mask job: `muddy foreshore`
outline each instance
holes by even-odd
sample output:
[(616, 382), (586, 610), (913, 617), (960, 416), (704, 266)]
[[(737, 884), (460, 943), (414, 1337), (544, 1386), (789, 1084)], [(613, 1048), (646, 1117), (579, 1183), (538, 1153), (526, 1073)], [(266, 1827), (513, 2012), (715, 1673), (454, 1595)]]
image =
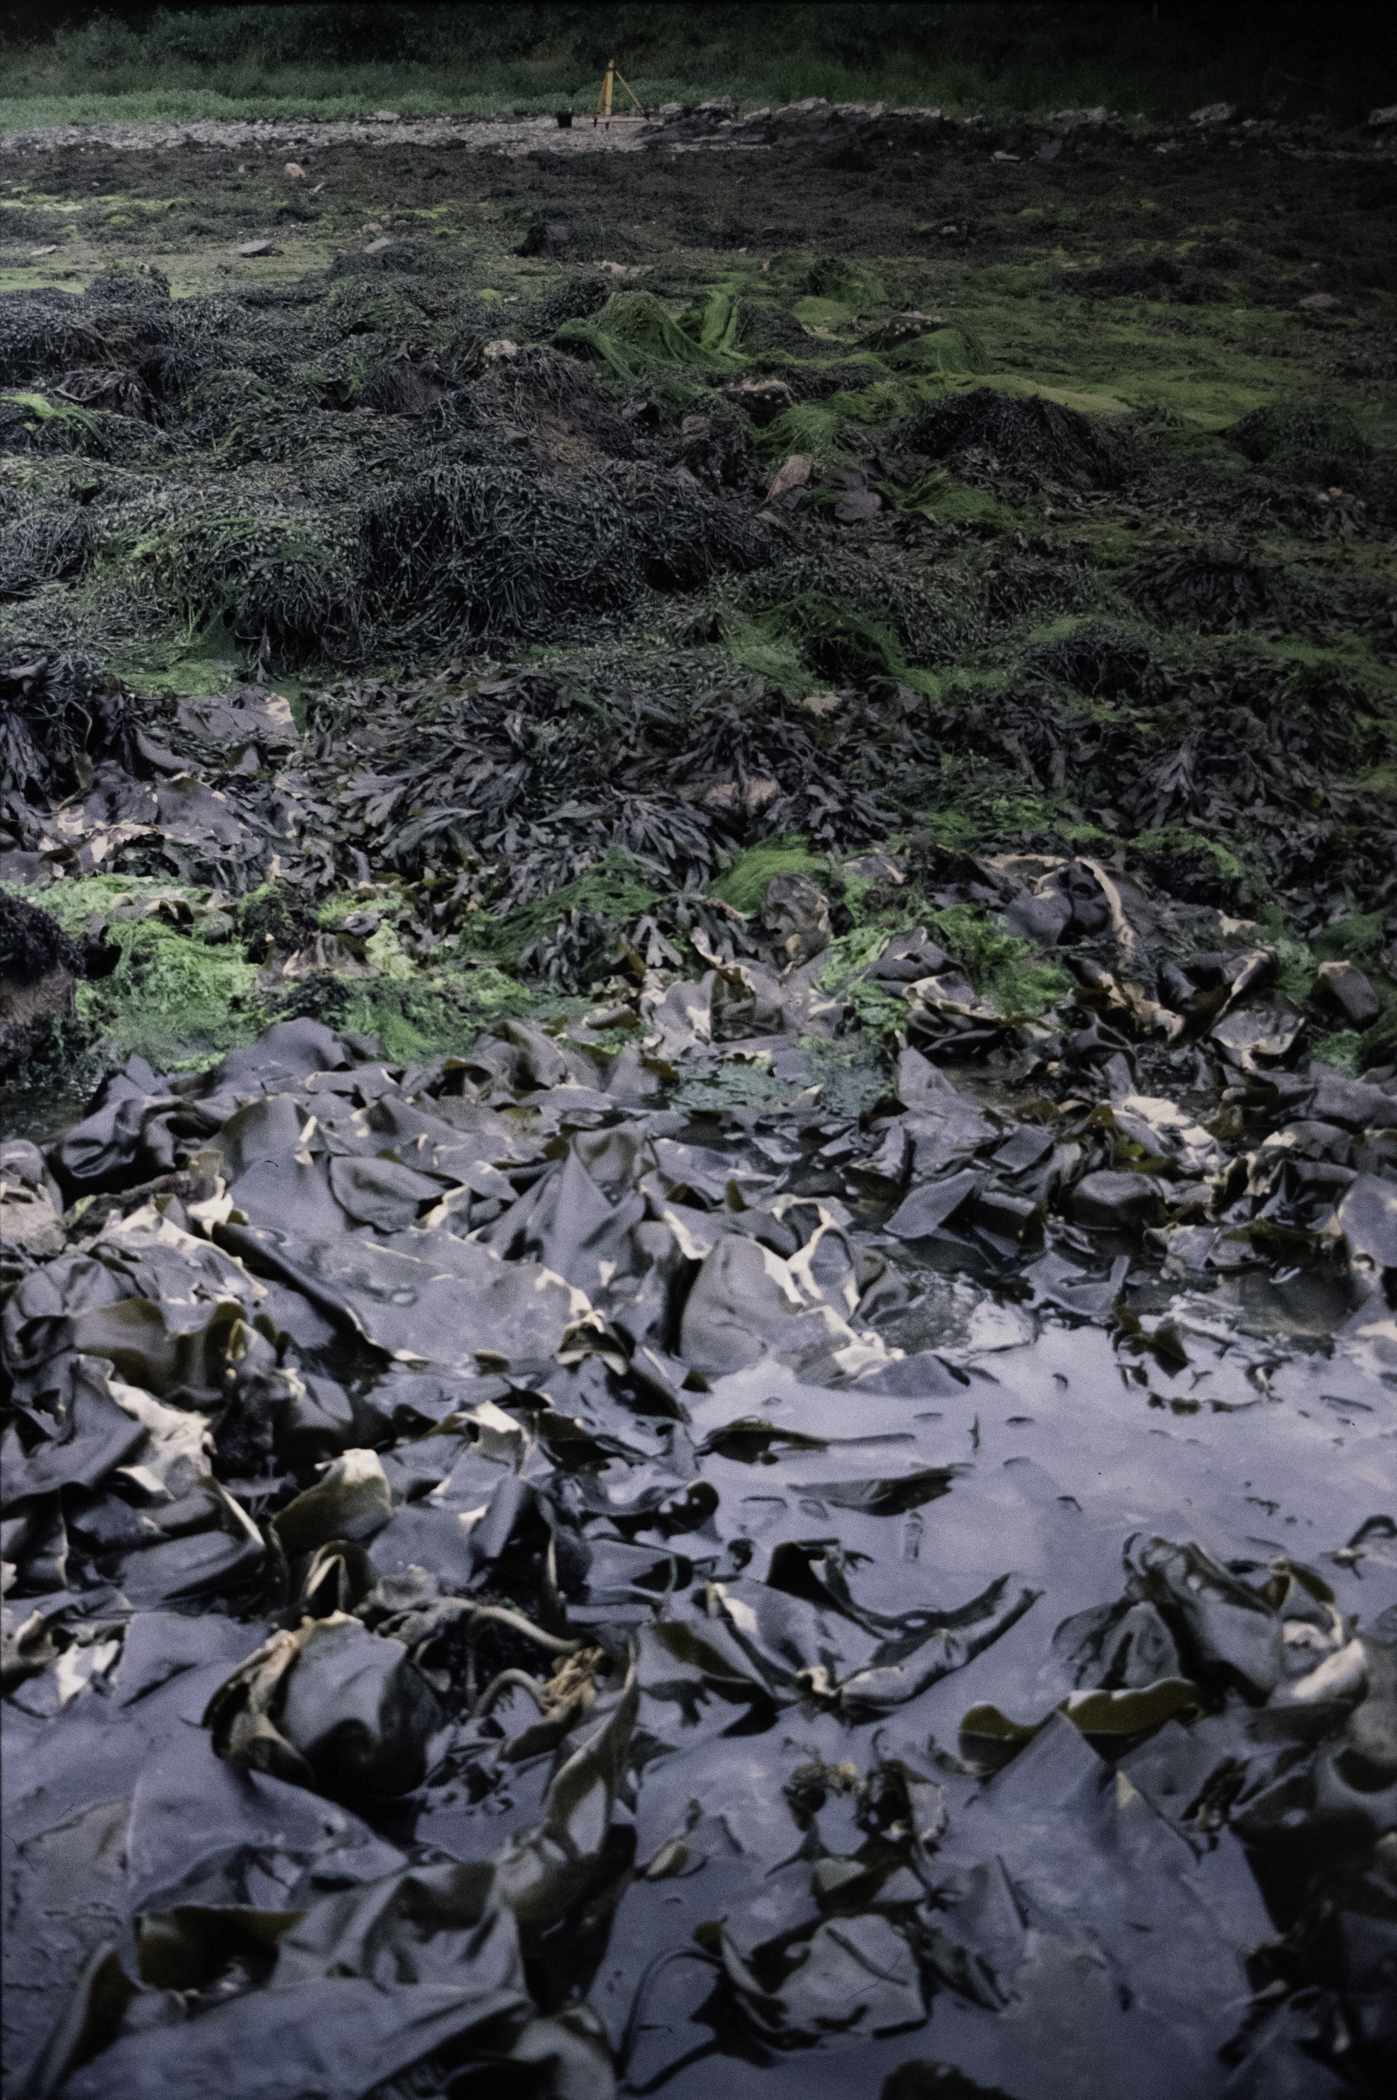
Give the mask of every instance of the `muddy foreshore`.
[(20, 142), (0, 205), (0, 925), (8, 1098), (3, 1170), (7, 2062), (16, 2100), (185, 2092), (387, 2100), (882, 2093), (885, 2100), (1374, 2095), (1390, 2082), (1397, 1897), (1397, 638), (1389, 134), (1333, 142), (1223, 124), (1146, 137), (1087, 121), (987, 137), (918, 113), (812, 112), (761, 137), (716, 110), (674, 115), (650, 151), (454, 153), (451, 140), (296, 141), (289, 166), (232, 137), (173, 152)]

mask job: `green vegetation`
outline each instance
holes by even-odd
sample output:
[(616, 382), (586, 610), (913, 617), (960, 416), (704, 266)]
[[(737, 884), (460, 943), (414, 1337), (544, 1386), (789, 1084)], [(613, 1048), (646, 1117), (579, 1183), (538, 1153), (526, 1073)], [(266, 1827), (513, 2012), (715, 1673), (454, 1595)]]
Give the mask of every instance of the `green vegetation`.
[(818, 96), (997, 113), (1100, 105), (1170, 117), (1219, 99), (1244, 104), (1258, 114), (1317, 109), (1347, 119), (1367, 111), (1394, 41), (1391, 23), (1374, 20), (1357, 39), (1348, 23), (1286, 0), (1270, 10), (1263, 40), (1246, 10), (1202, 9), (1183, 0), (1130, 8), (1099, 4), (914, 4), (814, 5), (748, 0), (748, 4), (458, 7), (274, 5), (159, 11), (134, 26), (102, 15), (52, 27), (52, 12), (31, 2), (14, 17), (21, 40), (7, 50), (0, 125), (247, 118), (343, 119), (389, 107), (406, 117), (591, 108), (605, 62), (615, 53), (644, 104), (729, 95), (744, 109)]
[(552, 933), (561, 921), (575, 914), (624, 926), (659, 903), (664, 892), (656, 887), (650, 872), (618, 854), (610, 854), (584, 875), (518, 907), (501, 920), (482, 913), (469, 922), (469, 942), (479, 955), (517, 963), (520, 954)]
[[(480, 1030), (532, 1007), (528, 989), (491, 963), (471, 957), (443, 968), (420, 969), (405, 956), (390, 915), (364, 948), (375, 978), (317, 978), (309, 1001), (259, 968), (268, 937), (292, 945), (308, 931), (304, 905), (290, 892), (269, 883), (241, 900), (235, 918), (208, 910), (208, 895), (178, 882), (122, 875), (58, 880), (41, 891), (42, 905), (68, 933), (80, 936), (94, 913), (104, 922), (106, 944), (121, 951), (114, 970), (76, 990), (78, 1019), (83, 1037), (112, 1056), (142, 1055), (159, 1070), (204, 1069), (224, 1051), (253, 1040), (285, 1010), (312, 1011), (331, 1025), (377, 1039), (384, 1057), (402, 1062), (467, 1047)], [(318, 916), (330, 927), (364, 904), (362, 898), (332, 901)]]
[(101, 876), (57, 881), (42, 891), (42, 904), (70, 934), (80, 934), (92, 913), (106, 921), (106, 942), (120, 950), (120, 959), (109, 975), (77, 987), (78, 1016), (87, 1033), (108, 1043), (116, 1055), (142, 1054), (161, 1069), (200, 1068), (234, 1045), (253, 1039), (267, 1021), (266, 1007), (257, 994), (258, 969), (234, 945), (210, 946), (193, 930), (200, 894), (181, 884), (127, 876)]
[(748, 915), (759, 910), (771, 880), (780, 873), (804, 875), (817, 884), (828, 879), (828, 864), (810, 852), (808, 839), (795, 837), (766, 841), (744, 851), (720, 877), (709, 885), (709, 893)]
[(978, 992), (1005, 1013), (1036, 1018), (1072, 989), (1073, 980), (1059, 964), (1043, 961), (1036, 946), (1005, 931), (1001, 923), (976, 905), (957, 905), (928, 913), (927, 923), (937, 941), (962, 963)]

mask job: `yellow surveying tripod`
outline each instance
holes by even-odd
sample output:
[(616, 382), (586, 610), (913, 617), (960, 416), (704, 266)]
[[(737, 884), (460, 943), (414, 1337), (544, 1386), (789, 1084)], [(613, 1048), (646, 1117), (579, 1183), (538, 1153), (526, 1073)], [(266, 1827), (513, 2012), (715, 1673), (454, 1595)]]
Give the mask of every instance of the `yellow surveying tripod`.
[(614, 84), (618, 82), (633, 102), (641, 118), (645, 118), (645, 111), (617, 68), (613, 58), (608, 64), (597, 101), (594, 117), (594, 126), (603, 119), (609, 122), (613, 119), (612, 101)]

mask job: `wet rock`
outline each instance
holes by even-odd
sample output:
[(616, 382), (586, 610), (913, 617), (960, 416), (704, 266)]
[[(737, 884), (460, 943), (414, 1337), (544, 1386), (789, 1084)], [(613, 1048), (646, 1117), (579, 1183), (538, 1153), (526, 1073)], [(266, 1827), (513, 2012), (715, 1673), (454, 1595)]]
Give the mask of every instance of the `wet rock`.
[(898, 1098), (906, 1109), (941, 1108), (956, 1094), (953, 1084), (943, 1071), (914, 1047), (900, 1053), (897, 1063), (896, 1088)]
[(1042, 1209), (1032, 1198), (992, 1185), (981, 1190), (975, 1197), (970, 1214), (975, 1225), (992, 1234), (1024, 1248), (1042, 1244)]
[(1070, 1214), (1080, 1225), (1132, 1229), (1154, 1222), (1160, 1212), (1160, 1185), (1153, 1177), (1101, 1169), (1087, 1175), (1072, 1189), (1069, 1200)]
[(348, 1450), (326, 1468), (322, 1480), (296, 1497), (275, 1519), (276, 1532), (288, 1554), (312, 1551), (334, 1539), (355, 1541), (370, 1538), (388, 1522), (393, 1510), (391, 1492), (378, 1455), (370, 1450)]
[(1313, 1002), (1338, 1010), (1349, 1026), (1357, 1030), (1366, 1029), (1381, 1013), (1381, 1005), (1368, 978), (1349, 961), (1325, 962), (1319, 966), (1310, 995)]
[(1015, 934), (1044, 946), (1056, 945), (1064, 936), (1073, 918), (1073, 901), (1061, 886), (1055, 882), (1035, 893), (1026, 893), (1012, 900), (1004, 914), (1006, 923)]
[(861, 881), (884, 882), (900, 887), (906, 882), (906, 869), (885, 853), (870, 853), (844, 862), (842, 870), (845, 876)]
[(1290, 1150), (1298, 1156), (1314, 1160), (1327, 1160), (1343, 1166), (1349, 1165), (1354, 1142), (1349, 1133), (1335, 1124), (1309, 1119), (1302, 1119), (1286, 1125), (1265, 1141), (1265, 1145)]
[(941, 1179), (925, 1181), (914, 1188), (888, 1222), (888, 1230), (903, 1239), (912, 1240), (933, 1237), (966, 1204), (979, 1193), (987, 1177), (977, 1170), (967, 1168)]
[(809, 482), (814, 460), (812, 455), (791, 454), (784, 462), (773, 477), (767, 491), (768, 501), (784, 496), (792, 496), (806, 487)]
[(565, 222), (557, 220), (539, 220), (530, 227), (515, 252), (522, 257), (544, 256), (554, 260), (566, 257), (571, 239), (571, 229)]

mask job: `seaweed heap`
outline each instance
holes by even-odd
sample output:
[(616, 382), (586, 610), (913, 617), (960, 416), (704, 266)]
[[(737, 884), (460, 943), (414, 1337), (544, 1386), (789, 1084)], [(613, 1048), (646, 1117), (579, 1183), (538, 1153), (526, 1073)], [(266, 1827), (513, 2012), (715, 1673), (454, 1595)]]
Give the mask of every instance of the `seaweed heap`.
[[(1267, 974), (1254, 958), (1204, 1011), (1238, 1063), (1252, 1129), (1275, 1126), (1247, 1167), (1170, 1100), (1119, 1087), (1092, 1109), (1093, 1077), (1140, 1056), (1148, 1019), (1103, 969), (1082, 982), (1070, 1101), (1003, 1106), (1004, 1052), (1051, 1081), (1049, 1030), (994, 1013), (922, 927), (889, 947), (867, 980), (941, 1056), (999, 1072), (999, 1106), (908, 1047), (869, 1120), (839, 1101), (838, 1003), (817, 994), (823, 951), (786, 973), (744, 962), (649, 987), (572, 1027), (509, 1022), (462, 1054), (408, 1067), (314, 1021), (285, 1022), (201, 1075), (160, 1075), (134, 1057), (56, 1142), (4, 1147), (10, 1409), (5, 1674), (13, 1758), (10, 2053), (40, 2089), (88, 2100), (172, 2087), (410, 2095), (510, 2091), (517, 2065), (564, 2060), (573, 2092), (712, 2077), (718, 2058), (777, 2068), (794, 2048), (906, 2084), (929, 2010), (937, 2049), (1020, 2092), (1050, 2033), (1090, 2030), (1102, 2079), (1163, 2096), (1183, 2059), (1204, 2095), (1343, 2064), (1347, 2091), (1380, 2090), (1394, 1777), (1392, 1515), (1363, 1509), (1322, 1462), (1336, 1425), (1376, 1480), (1391, 1394), (1224, 1330), (1203, 1290), (1142, 1315), (1123, 1287), (1144, 1233), (1183, 1274), (1320, 1239), (1335, 1192), (1346, 1345), (1381, 1347), (1397, 1256), (1390, 1164), (1397, 1088), (1249, 1066), (1256, 1030), (1223, 1032)], [(723, 1099), (724, 1069), (762, 1059), (774, 1088), (763, 1106)], [(1179, 1536), (1178, 1508), (1206, 1496), (1211, 1544)], [(1065, 890), (1086, 926), (1111, 884)], [(1117, 1476), (1130, 1479), (1135, 1535), (1121, 1538)], [(994, 877), (932, 858), (929, 881)], [(1305, 1557), (1276, 1518), (1304, 1508)], [(1046, 2090), (1083, 2091), (1069, 2056)]]
[[(469, 222), (341, 252), (322, 277), (173, 298), (153, 267), (0, 306), (0, 869), (9, 960), (53, 977), (63, 1010), (46, 1058), (36, 1032), (0, 1165), (7, 1415), (5, 1686), (16, 1740), (9, 2047), (28, 2096), (331, 2091), (389, 2100), (788, 2087), (917, 2095), (1363, 2096), (1387, 2089), (1395, 1799), (1392, 1307), (1397, 1303), (1397, 706), (1389, 532), (1395, 495), (1372, 312), (1315, 308), (1307, 258), (1229, 335), (1240, 248), (1204, 247), (1154, 198), (1125, 259), (994, 198), (1058, 165), (842, 160), (803, 167), (815, 198), (876, 168), (897, 261), (795, 252), (757, 206), (759, 154), (718, 201), (712, 155), (617, 169), (484, 168)], [(80, 215), (100, 165), (73, 162)]]

